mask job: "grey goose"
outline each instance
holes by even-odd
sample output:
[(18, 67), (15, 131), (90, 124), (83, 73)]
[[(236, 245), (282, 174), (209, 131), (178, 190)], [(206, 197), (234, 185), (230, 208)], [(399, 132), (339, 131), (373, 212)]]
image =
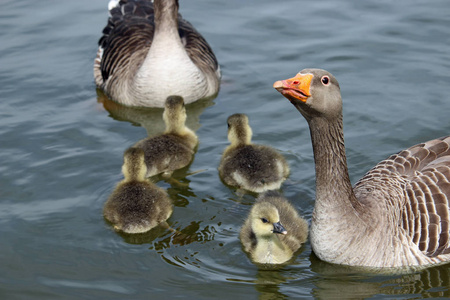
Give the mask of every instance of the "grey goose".
[(274, 87), (295, 106), (309, 124), (314, 155), (316, 175), (316, 199), (311, 224), (310, 239), (313, 251), (320, 259), (332, 263), (356, 266), (387, 268), (392, 267), (426, 266), (450, 261), (449, 224), (450, 174), (450, 136), (428, 141), (399, 152), (380, 162), (352, 187), (349, 177), (346, 159), (343, 130), (342, 102), (339, 84), (335, 77), (327, 71), (318, 69), (304, 69), (292, 78), (275, 82)]
[(205, 98), (213, 97), (218, 93), (221, 74), (217, 60), (209, 44), (195, 28), (178, 13), (178, 0), (147, 0), (110, 0), (109, 5), (109, 17), (108, 22), (99, 41), (99, 46), (94, 64), (94, 76), (96, 85), (112, 100), (127, 106), (156, 107), (163, 107), (167, 97), (171, 95), (178, 95), (184, 98), (186, 104)]

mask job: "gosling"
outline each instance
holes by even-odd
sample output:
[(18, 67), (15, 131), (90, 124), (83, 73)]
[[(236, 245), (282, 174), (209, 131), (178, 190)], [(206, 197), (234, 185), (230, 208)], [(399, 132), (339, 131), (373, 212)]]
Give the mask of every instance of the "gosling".
[(220, 177), (225, 184), (254, 192), (259, 193), (269, 190), (279, 189), (281, 185), (286, 179), (289, 174), (289, 167), (284, 157), (274, 149), (268, 146), (251, 144), (252, 130), (248, 122), (248, 117), (244, 114), (234, 114), (228, 117), (228, 138), (230, 145), (224, 150), (218, 170)]
[(174, 171), (189, 165), (193, 158), (198, 141), (198, 138), (194, 132), (185, 125), (187, 116), (183, 98), (178, 96), (169, 96), (165, 103), (165, 109), (163, 114), (163, 118), (166, 128), (163, 134), (156, 136), (144, 139), (136, 143), (134, 147), (143, 149), (145, 154), (145, 160), (147, 167), (146, 177), (150, 177), (162, 173), (166, 177), (170, 177)]
[(104, 217), (111, 222), (116, 230), (132, 234), (146, 232), (167, 220), (172, 213), (173, 209), (172, 203), (166, 192), (161, 188), (145, 179), (147, 168), (144, 159), (144, 153), (142, 149), (134, 148), (130, 148), (124, 152), (124, 162), (122, 170), (125, 179), (118, 183), (116, 187), (104, 205)]
[(290, 260), (296, 252), (306, 240), (308, 235), (308, 223), (302, 218), (301, 218), (295, 208), (285, 198), (275, 191), (268, 191), (258, 197), (249, 214), (240, 232), (240, 239), (244, 249), (255, 263), (266, 264), (282, 264)]

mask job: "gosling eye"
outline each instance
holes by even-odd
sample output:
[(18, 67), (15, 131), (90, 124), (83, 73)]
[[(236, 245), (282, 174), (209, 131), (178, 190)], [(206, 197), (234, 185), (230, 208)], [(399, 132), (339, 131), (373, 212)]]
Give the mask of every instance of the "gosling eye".
[(261, 218), (261, 221), (264, 223), (269, 223), (269, 221), (265, 218)]
[(229, 123), (227, 123), (228, 129), (231, 127)]
[(329, 85), (330, 81), (330, 80), (329, 76), (325, 75), (323, 76), (322, 76), (321, 80), (322, 84), (326, 86)]

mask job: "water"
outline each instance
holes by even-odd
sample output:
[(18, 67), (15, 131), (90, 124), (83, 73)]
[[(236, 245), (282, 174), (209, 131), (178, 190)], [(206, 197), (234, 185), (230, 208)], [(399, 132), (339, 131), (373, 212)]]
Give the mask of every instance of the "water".
[(181, 1), (181, 12), (207, 39), (218, 57), (223, 73), (221, 91), (215, 100), (189, 106), (189, 125), (197, 131), (201, 144), (191, 166), (176, 173), (177, 184), (158, 179), (158, 185), (167, 189), (176, 206), (169, 225), (187, 234), (187, 238), (177, 239), (162, 228), (135, 237), (116, 234), (102, 217), (102, 207), (112, 189), (121, 178), (122, 153), (128, 146), (162, 128), (161, 110), (124, 109), (98, 95), (93, 80), (92, 65), (101, 31), (106, 22), (106, 1), (59, 1), (3, 0), (0, 15), (0, 144), (0, 235), (0, 299), (117, 299), (180, 298), (197, 299), (372, 298), (406, 299), (428, 297), (450, 297), (450, 267), (445, 265), (403, 275), (379, 275), (321, 262), (312, 253), (308, 241), (292, 264), (281, 268), (262, 269), (252, 264), (241, 248), (237, 233), (255, 198), (251, 195), (240, 196), (221, 183), (216, 169), (226, 144), (226, 117), (235, 112), (248, 113), (256, 142), (271, 145), (283, 153), (291, 164), (292, 173), (282, 190), (309, 222), (314, 204), (314, 170), (309, 132), (306, 123), (290, 103), (272, 88), (273, 81), (290, 77), (305, 67), (325, 68), (339, 79), (344, 100), (344, 126), (350, 173), (353, 183), (376, 163), (393, 153), (417, 143), (450, 134), (450, 84), (450, 3), (446, 1), (271, 1), (267, 0)]

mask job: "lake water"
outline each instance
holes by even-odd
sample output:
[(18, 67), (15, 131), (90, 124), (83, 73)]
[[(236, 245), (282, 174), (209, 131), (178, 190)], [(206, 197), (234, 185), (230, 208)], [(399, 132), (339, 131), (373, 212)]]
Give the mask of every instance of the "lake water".
[(306, 122), (288, 101), (271, 87), (274, 81), (291, 77), (305, 67), (325, 68), (339, 79), (344, 102), (344, 126), (350, 175), (354, 182), (379, 161), (396, 152), (420, 142), (450, 134), (450, 2), (446, 0), (426, 1), (376, 1), (326, 0), (322, 1), (216, 0), (180, 1), (181, 12), (208, 40), (220, 63), (223, 75), (220, 93), (216, 99), (189, 106), (189, 124), (198, 134), (200, 143), (194, 162), (187, 168), (174, 173), (178, 184), (156, 178), (157, 184), (167, 190), (176, 205), (168, 224), (186, 235), (176, 238), (168, 231), (158, 228), (142, 235), (129, 236), (116, 233), (102, 218), (102, 206), (117, 182), (121, 180), (122, 155), (125, 149), (141, 139), (162, 129), (161, 110), (123, 108), (109, 101), (95, 89), (92, 67), (102, 29), (107, 20), (107, 1), (61, 1), (3, 0), (0, 15), (0, 177), (0, 299), (194, 299), (375, 298), (405, 299), (431, 297), (450, 297), (450, 264), (401, 275), (381, 275), (321, 262), (313, 255), (308, 241), (293, 262), (281, 268), (261, 268), (253, 264), (242, 250), (238, 237), (240, 228), (254, 200), (254, 194), (241, 195), (223, 185), (216, 170), (221, 154), (227, 143), (226, 117), (236, 112), (248, 114), (256, 143), (272, 145), (286, 156), (293, 171), (281, 190), (310, 222), (314, 203), (315, 185), (312, 147)]

